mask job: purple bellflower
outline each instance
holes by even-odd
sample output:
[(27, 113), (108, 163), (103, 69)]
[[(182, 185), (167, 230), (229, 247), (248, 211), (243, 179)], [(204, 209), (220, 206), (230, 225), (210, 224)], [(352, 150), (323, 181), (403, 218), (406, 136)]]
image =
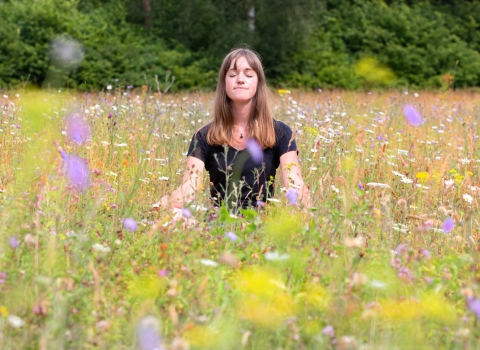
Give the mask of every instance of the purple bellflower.
[(225, 238), (226, 237), (232, 241), (233, 242), (235, 242), (238, 238), (238, 236), (233, 232), (226, 232), (225, 234)]
[(145, 350), (156, 350), (165, 349), (162, 345), (162, 338), (159, 333), (159, 321), (153, 316), (147, 316), (140, 321), (137, 327), (137, 337), (140, 349)]
[(78, 143), (78, 144), (82, 144), (86, 142), (86, 141), (90, 136), (90, 132), (88, 126), (79, 115), (75, 114), (67, 117), (66, 119), (67, 133), (70, 139)]
[(255, 163), (259, 164), (262, 162), (263, 158), (263, 151), (261, 147), (258, 142), (254, 139), (250, 137), (247, 141), (247, 147), (246, 147), (252, 158)]
[(298, 194), (297, 190), (296, 190), (292, 188), (288, 188), (286, 193), (286, 197), (289, 201), (291, 205), (295, 205), (297, 204)]
[(422, 122), (422, 118), (420, 114), (416, 108), (413, 105), (407, 104), (403, 106), (403, 111), (405, 116), (410, 125), (415, 126), (420, 126)]
[(476, 298), (472, 297), (468, 297), (467, 300), (467, 305), (470, 310), (474, 312), (477, 318), (480, 318), (480, 300)]
[(134, 232), (138, 229), (138, 225), (136, 221), (134, 219), (130, 218), (126, 218), (123, 222), (123, 225), (125, 229), (129, 231)]
[(443, 223), (442, 228), (444, 232), (444, 233), (448, 233), (452, 231), (453, 230), (455, 226), (455, 222), (454, 222), (453, 218), (449, 217)]

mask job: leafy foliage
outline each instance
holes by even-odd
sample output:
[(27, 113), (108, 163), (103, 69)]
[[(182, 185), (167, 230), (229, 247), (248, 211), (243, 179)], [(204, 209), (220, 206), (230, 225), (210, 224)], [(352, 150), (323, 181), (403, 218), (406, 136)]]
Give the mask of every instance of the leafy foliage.
[[(106, 0), (27, 0), (23, 1), (4, 1), (0, 7), (0, 87), (14, 86), (27, 81), (39, 85), (51, 83), (50, 76), (58, 76), (57, 83), (82, 90), (100, 89), (110, 84), (141, 86), (145, 84), (157, 90), (156, 74), (162, 80), (166, 75), (176, 76), (170, 89), (213, 89), (218, 68), (223, 57), (233, 47), (244, 44), (251, 46), (262, 56), (269, 82), (273, 85), (311, 89), (322, 88), (356, 89), (378, 87), (402, 87), (435, 88), (444, 86), (447, 75), (455, 87), (480, 86), (480, 2), (461, 0), (456, 2), (440, 1), (374, 0), (360, 1), (346, 0), (302, 1), (266, 0), (245, 1), (235, 0)], [(52, 40), (59, 36), (67, 36), (81, 42), (85, 50), (85, 58), (81, 66), (72, 71), (59, 71), (51, 62), (49, 51)], [(377, 63), (371, 69), (389, 69), (397, 79), (371, 79), (377, 73), (359, 75), (356, 66), (362, 59)]]

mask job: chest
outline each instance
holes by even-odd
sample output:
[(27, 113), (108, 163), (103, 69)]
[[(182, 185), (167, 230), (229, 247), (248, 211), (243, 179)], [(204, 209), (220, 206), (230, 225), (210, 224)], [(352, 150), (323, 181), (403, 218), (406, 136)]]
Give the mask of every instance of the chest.
[(221, 146), (210, 146), (205, 165), (206, 170), (211, 173), (224, 173), (230, 171), (239, 166), (242, 166), (242, 174), (244, 174), (255, 172), (265, 172), (266, 174), (270, 174), (275, 170), (278, 165), (275, 158), (275, 152), (273, 148), (268, 148), (263, 151), (263, 160), (261, 164), (255, 163), (252, 159), (247, 149), (241, 150), (237, 150), (231, 147), (226, 148)]

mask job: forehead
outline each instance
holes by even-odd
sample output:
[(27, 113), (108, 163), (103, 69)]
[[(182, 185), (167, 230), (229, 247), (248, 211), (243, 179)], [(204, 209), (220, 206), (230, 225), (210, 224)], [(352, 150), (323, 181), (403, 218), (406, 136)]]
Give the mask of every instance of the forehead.
[(254, 70), (250, 64), (245, 56), (242, 56), (238, 57), (234, 57), (230, 65), (229, 70), (239, 70), (245, 69)]

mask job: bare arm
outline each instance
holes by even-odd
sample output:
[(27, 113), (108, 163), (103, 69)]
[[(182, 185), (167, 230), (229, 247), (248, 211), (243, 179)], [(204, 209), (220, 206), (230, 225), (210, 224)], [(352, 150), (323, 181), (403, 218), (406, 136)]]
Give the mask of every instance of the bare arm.
[(280, 157), (280, 164), (283, 183), (285, 188), (293, 188), (297, 191), (298, 195), (298, 199), (301, 203), (307, 207), (311, 207), (311, 200), (309, 190), (307, 186), (304, 183), (296, 151), (291, 151), (284, 154)]
[(195, 194), (200, 190), (201, 186), (205, 167), (204, 162), (197, 158), (190, 156), (187, 159), (186, 169), (184, 173), (181, 185), (169, 196), (162, 197), (161, 204), (164, 207), (171, 207), (179, 209), (183, 208), (185, 204), (195, 199)]

